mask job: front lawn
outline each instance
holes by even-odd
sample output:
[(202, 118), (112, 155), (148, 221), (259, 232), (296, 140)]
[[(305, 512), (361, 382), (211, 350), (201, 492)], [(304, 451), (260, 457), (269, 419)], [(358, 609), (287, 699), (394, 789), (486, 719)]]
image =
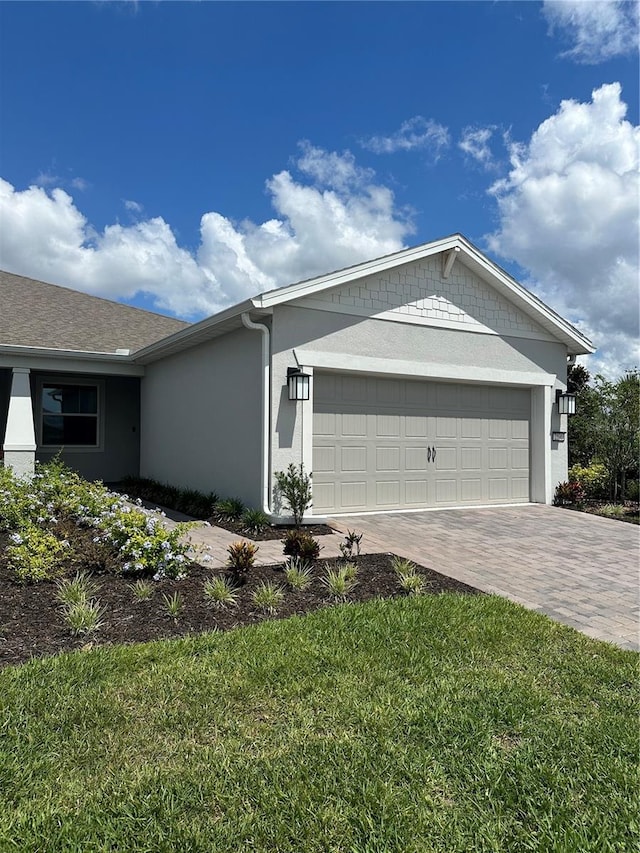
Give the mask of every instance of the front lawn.
[(499, 598), (448, 593), (324, 609), (304, 617), (268, 622), (236, 631), (135, 646), (106, 647), (39, 660), (0, 671), (0, 850), (5, 851), (247, 851), (376, 853), (442, 851), (629, 851), (637, 849), (638, 655), (596, 641)]

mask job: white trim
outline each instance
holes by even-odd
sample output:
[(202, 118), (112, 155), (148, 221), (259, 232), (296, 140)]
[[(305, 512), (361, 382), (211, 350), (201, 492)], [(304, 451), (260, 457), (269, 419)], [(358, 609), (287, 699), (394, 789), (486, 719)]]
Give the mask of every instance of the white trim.
[(145, 370), (142, 365), (133, 364), (128, 356), (84, 352), (67, 350), (52, 350), (44, 348), (0, 345), (0, 368), (12, 368), (17, 365), (34, 371), (63, 371), (76, 374), (85, 373), (119, 376), (143, 376)]
[(241, 315), (243, 324), (247, 329), (261, 332), (262, 354), (261, 420), (262, 424), (261, 459), (261, 485), (263, 510), (267, 515), (271, 514), (270, 452), (271, 442), (271, 431), (270, 426), (271, 422), (270, 403), (271, 393), (270, 340), (270, 331), (267, 325), (253, 322), (250, 317), (246, 312)]
[[(310, 376), (309, 382), (310, 386), (309, 399), (301, 402), (301, 422), (302, 444), (302, 462), (305, 472), (313, 477), (313, 414), (314, 392), (314, 367), (306, 364), (299, 364), (301, 370), (302, 370)], [(313, 515), (313, 504), (308, 510), (309, 515)]]
[(293, 351), (297, 360), (306, 366), (343, 372), (353, 372), (396, 376), (400, 377), (462, 382), (487, 385), (503, 385), (532, 387), (541, 386), (553, 386), (557, 378), (553, 374), (486, 368), (449, 364), (399, 360), (339, 353), (320, 352), (298, 348)]
[(504, 338), (513, 337), (552, 342), (556, 340), (542, 329), (535, 331), (523, 331), (515, 329), (496, 330), (477, 322), (471, 323), (422, 316), (414, 314), (406, 314), (391, 310), (385, 310), (377, 312), (363, 307), (324, 302), (312, 297), (304, 297), (292, 303), (291, 307), (303, 307), (328, 312), (358, 316), (376, 320), (391, 321), (410, 325), (449, 329), (471, 333), (484, 334)]
[[(415, 514), (429, 512), (464, 511), (483, 509), (508, 508), (514, 508), (535, 505), (530, 501), (514, 503), (476, 504), (445, 506), (401, 509), (393, 510), (375, 510), (351, 512), (340, 512), (325, 514), (325, 518), (329, 521), (334, 518), (338, 518), (354, 516), (389, 515)], [(318, 519), (313, 518), (315, 522), (318, 523)]]

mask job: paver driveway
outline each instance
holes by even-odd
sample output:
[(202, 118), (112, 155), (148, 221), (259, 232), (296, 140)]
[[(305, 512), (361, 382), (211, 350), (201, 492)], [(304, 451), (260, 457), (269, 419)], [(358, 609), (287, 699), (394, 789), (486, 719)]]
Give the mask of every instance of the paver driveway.
[(392, 552), (491, 593), (496, 593), (578, 629), (588, 635), (628, 648), (639, 649), (639, 584), (640, 530), (637, 526), (581, 513), (540, 505), (527, 505), (518, 507), (456, 510), (416, 513), (355, 516), (332, 519), (331, 524), (344, 532), (354, 529), (364, 533), (363, 543), (368, 551)]

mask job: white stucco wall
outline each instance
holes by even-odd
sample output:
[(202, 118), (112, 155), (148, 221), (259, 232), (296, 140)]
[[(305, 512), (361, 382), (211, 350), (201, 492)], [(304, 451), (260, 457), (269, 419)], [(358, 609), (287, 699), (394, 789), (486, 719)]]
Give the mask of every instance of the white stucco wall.
[(261, 335), (256, 331), (239, 330), (148, 365), (141, 386), (141, 475), (179, 486), (195, 488), (204, 492), (214, 491), (222, 497), (240, 497), (247, 506), (260, 507), (262, 502), (260, 490), (261, 440), (260, 406), (261, 394)]

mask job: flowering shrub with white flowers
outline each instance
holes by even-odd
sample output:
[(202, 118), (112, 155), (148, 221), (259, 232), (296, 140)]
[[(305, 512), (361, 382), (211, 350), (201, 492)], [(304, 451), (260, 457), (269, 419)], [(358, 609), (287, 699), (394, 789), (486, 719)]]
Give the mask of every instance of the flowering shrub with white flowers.
[(107, 542), (119, 552), (123, 571), (134, 575), (151, 574), (157, 579), (164, 577), (177, 578), (185, 576), (188, 570), (190, 545), (182, 540), (191, 523), (182, 523), (169, 530), (164, 526), (159, 513), (128, 504), (127, 496), (111, 493), (101, 483), (90, 483), (55, 460), (44, 465), (39, 465), (32, 480), (15, 478), (9, 470), (0, 468), (0, 530), (9, 534), (7, 558), (21, 580), (40, 580), (55, 577), (67, 546), (56, 534), (58, 518), (68, 518), (83, 526), (96, 529), (95, 541)]

